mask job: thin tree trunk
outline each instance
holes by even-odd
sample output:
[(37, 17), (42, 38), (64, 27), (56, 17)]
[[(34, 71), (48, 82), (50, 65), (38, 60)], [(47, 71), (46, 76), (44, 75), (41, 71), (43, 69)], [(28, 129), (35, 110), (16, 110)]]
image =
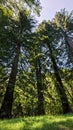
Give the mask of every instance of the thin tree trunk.
[(12, 110), (13, 96), (14, 90), (16, 79), (17, 72), (18, 66), (19, 57), (20, 51), (20, 45), (17, 45), (17, 46), (14, 59), (11, 72), (10, 75), (9, 81), (7, 86), (6, 93), (5, 93), (1, 108), (0, 113), (0, 118), (11, 118), (12, 114)]
[(57, 83), (56, 84), (56, 88), (60, 96), (60, 98), (62, 105), (63, 113), (65, 114), (71, 112), (71, 108), (70, 108), (67, 96), (65, 92), (65, 90), (60, 76), (58, 67), (55, 60), (52, 50), (50, 44), (48, 44), (49, 49), (50, 53), (50, 57), (52, 62), (55, 75)]
[(42, 81), (41, 76), (41, 69), (40, 60), (38, 58), (38, 64), (36, 70), (36, 75), (37, 81), (37, 85), (38, 99), (38, 115), (44, 115), (45, 113), (44, 106), (44, 102), (43, 89)]

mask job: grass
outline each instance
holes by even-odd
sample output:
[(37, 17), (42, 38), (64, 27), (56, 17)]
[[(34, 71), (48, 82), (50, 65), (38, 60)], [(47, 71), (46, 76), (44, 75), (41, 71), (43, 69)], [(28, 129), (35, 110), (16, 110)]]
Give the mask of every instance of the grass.
[(67, 115), (57, 116), (43, 116), (31, 117), (17, 118), (6, 120), (7, 119), (3, 120), (0, 120), (0, 130), (73, 130), (73, 115), (71, 114)]

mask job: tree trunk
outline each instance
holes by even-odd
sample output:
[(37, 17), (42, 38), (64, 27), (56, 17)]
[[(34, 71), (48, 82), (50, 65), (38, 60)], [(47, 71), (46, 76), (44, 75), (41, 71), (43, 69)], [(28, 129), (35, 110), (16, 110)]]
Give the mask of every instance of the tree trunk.
[(38, 64), (36, 70), (36, 75), (37, 81), (37, 85), (38, 99), (38, 115), (44, 115), (45, 114), (44, 105), (44, 100), (43, 91), (43, 87), (41, 77), (41, 69), (40, 60), (38, 58)]
[(73, 50), (73, 43), (71, 39), (67, 34), (66, 31), (65, 31), (61, 28), (60, 28), (62, 32), (65, 39), (65, 41), (70, 48), (72, 52)]
[(12, 114), (12, 110), (13, 96), (14, 90), (16, 79), (17, 72), (18, 66), (19, 57), (20, 51), (20, 45), (17, 45), (14, 59), (11, 71), (9, 81), (7, 86), (6, 93), (5, 93), (1, 108), (0, 113), (0, 118), (11, 118)]
[(47, 44), (49, 48), (51, 61), (52, 61), (54, 71), (57, 83), (56, 81), (56, 88), (60, 96), (60, 99), (62, 104), (63, 114), (65, 114), (71, 112), (71, 108), (70, 108), (67, 96), (65, 92), (65, 90), (60, 76), (58, 67), (55, 60), (52, 50), (50, 44)]

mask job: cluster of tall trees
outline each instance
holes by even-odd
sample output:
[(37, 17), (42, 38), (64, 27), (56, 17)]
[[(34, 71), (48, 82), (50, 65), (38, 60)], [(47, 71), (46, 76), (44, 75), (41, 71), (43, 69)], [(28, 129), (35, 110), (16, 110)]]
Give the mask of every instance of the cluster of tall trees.
[(73, 57), (72, 59), (73, 53), (73, 12), (69, 13), (64, 9), (59, 12), (57, 12), (55, 16), (52, 20), (44, 21), (38, 25), (37, 29), (35, 29), (36, 27), (36, 21), (34, 16), (33, 15), (35, 12), (38, 16), (39, 14), (41, 9), (39, 0), (23, 0), (13, 1), (15, 0), (8, 1), (9, 0), (5, 1), (4, 0), (0, 2), (0, 118), (11, 118), (12, 116), (37, 115), (52, 114), (61, 113), (65, 114), (73, 111), (73, 88), (72, 83), (73, 83), (72, 79), (73, 73)]

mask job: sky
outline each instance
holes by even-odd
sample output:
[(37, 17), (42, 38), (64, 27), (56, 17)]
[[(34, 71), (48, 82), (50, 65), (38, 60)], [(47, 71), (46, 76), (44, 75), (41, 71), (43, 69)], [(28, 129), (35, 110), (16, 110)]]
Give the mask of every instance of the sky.
[(38, 22), (42, 22), (44, 20), (50, 20), (54, 17), (55, 13), (59, 11), (64, 8), (68, 11), (69, 11), (69, 12), (73, 10), (73, 0), (40, 0), (42, 8), (40, 15), (41, 16), (37, 18)]

